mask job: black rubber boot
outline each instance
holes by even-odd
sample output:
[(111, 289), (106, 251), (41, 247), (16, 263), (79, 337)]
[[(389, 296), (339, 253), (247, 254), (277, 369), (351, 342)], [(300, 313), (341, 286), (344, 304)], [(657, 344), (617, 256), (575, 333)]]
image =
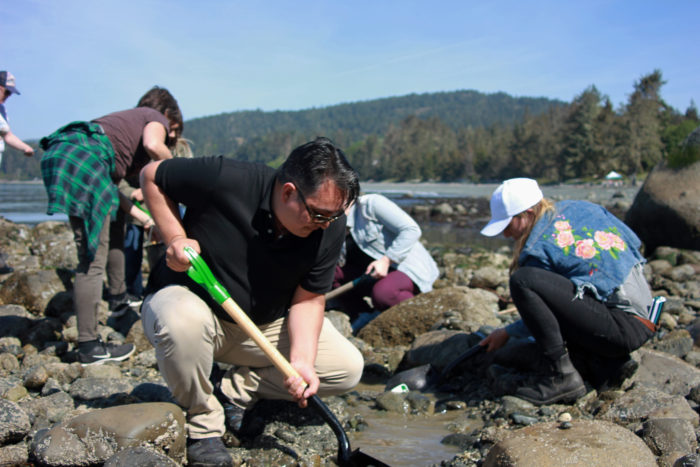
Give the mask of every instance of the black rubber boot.
[(521, 387), (516, 390), (515, 396), (523, 399), (537, 405), (546, 405), (558, 402), (572, 403), (577, 399), (585, 394), (586, 390), (583, 380), (578, 372), (571, 362), (568, 352), (558, 359), (552, 362), (551, 369), (551, 373), (543, 376), (539, 378), (529, 385)]

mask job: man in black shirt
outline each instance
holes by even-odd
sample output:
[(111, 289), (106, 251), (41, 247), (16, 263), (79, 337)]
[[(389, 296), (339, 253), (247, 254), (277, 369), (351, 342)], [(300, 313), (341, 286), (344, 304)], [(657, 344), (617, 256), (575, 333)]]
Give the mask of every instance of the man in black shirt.
[[(345, 221), (344, 210), (354, 201), (359, 191), (358, 177), (338, 147), (324, 137), (295, 148), (277, 172), (266, 166), (217, 157), (173, 160), (149, 164), (142, 172), (141, 183), (145, 199), (167, 247), (165, 259), (151, 272), (148, 295), (141, 312), (145, 333), (155, 348), (159, 367), (177, 402), (187, 411), (189, 464), (230, 465), (231, 460), (220, 438), (225, 433), (224, 411), (208, 378), (214, 361), (236, 365), (221, 382), (221, 391), (240, 413), (260, 398), (295, 399), (303, 408), (311, 394), (331, 395), (346, 392), (358, 383), (364, 366), (360, 352), (324, 318), (325, 294), (331, 287), (334, 269), (344, 239)], [(262, 352), (209, 296), (203, 288), (190, 280), (185, 272), (190, 264), (184, 253), (185, 245), (197, 250), (236, 302), (289, 361), (304, 379), (285, 379), (268, 361)], [(184, 218), (180, 219), (178, 204), (186, 206)]]

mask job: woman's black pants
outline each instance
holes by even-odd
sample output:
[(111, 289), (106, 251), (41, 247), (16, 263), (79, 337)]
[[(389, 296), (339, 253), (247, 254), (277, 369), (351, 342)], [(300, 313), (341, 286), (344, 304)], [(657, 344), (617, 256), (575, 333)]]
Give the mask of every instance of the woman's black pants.
[(654, 333), (633, 315), (616, 308), (610, 308), (587, 292), (581, 298), (574, 298), (576, 294), (576, 287), (572, 281), (558, 274), (540, 268), (523, 267), (516, 270), (510, 279), (510, 293), (523, 321), (546, 356), (552, 360), (559, 359), (568, 349), (573, 353), (613, 360), (627, 359), (630, 352), (644, 344)]

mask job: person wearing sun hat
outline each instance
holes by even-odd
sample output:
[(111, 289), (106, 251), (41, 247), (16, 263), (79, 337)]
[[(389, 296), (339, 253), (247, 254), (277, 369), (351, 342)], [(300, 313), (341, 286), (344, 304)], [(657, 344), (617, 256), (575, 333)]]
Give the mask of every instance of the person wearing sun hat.
[[(5, 107), (6, 100), (13, 94), (20, 94), (15, 83), (15, 77), (7, 71), (0, 71), (0, 164), (2, 161), (2, 156), (6, 143), (10, 146), (18, 150), (23, 152), (25, 156), (30, 157), (34, 154), (34, 149), (19, 139), (10, 129), (9, 122)], [(4, 255), (0, 252), (0, 274), (7, 274), (14, 271), (12, 267), (5, 263)]]
[[(553, 203), (545, 198), (536, 181), (528, 178), (515, 178), (504, 181), (494, 192), (490, 201), (491, 219), (481, 232), (485, 236), (503, 235), (515, 240), (509, 285), (511, 296), (521, 316), (521, 320), (494, 331), (481, 342), (488, 352), (503, 347), (511, 336), (534, 338), (548, 365), (548, 371), (530, 383), (517, 389), (515, 395), (538, 405), (559, 402), (572, 402), (587, 392), (582, 375), (598, 388), (619, 384), (621, 375), (633, 365), (628, 354), (645, 343), (655, 332), (655, 326), (649, 319), (652, 298), (650, 289), (643, 274), (644, 259), (639, 250), (641, 242), (633, 231), (603, 207), (586, 201), (570, 200)], [(570, 353), (576, 357), (574, 366)]]

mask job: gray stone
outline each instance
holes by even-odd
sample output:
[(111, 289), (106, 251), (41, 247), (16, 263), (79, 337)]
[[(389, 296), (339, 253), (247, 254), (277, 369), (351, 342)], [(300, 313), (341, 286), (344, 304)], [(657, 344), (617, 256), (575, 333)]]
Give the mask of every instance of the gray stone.
[(558, 467), (562, 465), (627, 465), (655, 467), (657, 464), (654, 456), (644, 442), (630, 431), (612, 423), (599, 421), (575, 420), (569, 429), (559, 429), (557, 422), (540, 423), (513, 431), (504, 439), (495, 444), (486, 457), (483, 467), (493, 467), (530, 465), (541, 467)]
[(377, 396), (376, 403), (378, 408), (391, 412), (402, 414), (406, 414), (410, 412), (410, 405), (406, 400), (406, 395), (402, 393), (384, 392)]
[(55, 270), (30, 270), (28, 271), (17, 271), (4, 281), (0, 287), (0, 301), (4, 303), (10, 303), (24, 306), (30, 312), (36, 315), (42, 315), (50, 301), (57, 293), (65, 291), (65, 285), (61, 278)]
[(700, 250), (700, 194), (700, 162), (696, 162), (685, 167), (677, 169), (668, 167), (667, 161), (663, 160), (652, 169), (635, 198), (633, 204), (627, 212), (625, 218), (625, 223), (636, 232), (649, 251), (653, 251), (657, 246), (664, 245), (681, 248)]
[(675, 356), (645, 348), (641, 348), (633, 353), (634, 358), (639, 361), (639, 368), (631, 378), (631, 382), (654, 387), (668, 394), (686, 396), (692, 388), (700, 385), (700, 370)]
[(25, 397), (28, 393), (21, 380), (15, 376), (10, 376), (6, 377), (0, 377), (0, 397), (1, 397), (10, 401), (17, 401)]
[(697, 442), (694, 427), (689, 421), (682, 419), (665, 419), (657, 418), (644, 422), (642, 432), (642, 438), (656, 456), (676, 452), (684, 453), (693, 452), (697, 449)]
[(29, 454), (27, 446), (23, 442), (18, 444), (8, 445), (0, 447), (0, 466), (20, 466), (29, 465), (28, 460)]
[(682, 358), (692, 350), (693, 346), (693, 339), (688, 331), (684, 329), (676, 329), (667, 334), (658, 342), (654, 344), (654, 349)]
[(332, 310), (325, 313), (325, 315), (330, 321), (337, 330), (346, 338), (352, 336), (352, 328), (350, 322), (349, 316), (345, 313), (337, 311)]
[(32, 240), (31, 249), (33, 254), (40, 257), (41, 266), (48, 268), (60, 268), (71, 270), (77, 268), (77, 249), (72, 231), (66, 222), (47, 221), (36, 225), (32, 231)]
[(44, 420), (48, 423), (54, 423), (62, 421), (65, 416), (75, 408), (75, 404), (72, 398), (66, 393), (62, 391), (58, 391), (43, 397), (35, 398), (22, 401), (19, 404), (30, 417), (34, 424), (37, 419)]
[(92, 400), (110, 397), (110, 396), (122, 393), (130, 393), (133, 388), (132, 384), (127, 380), (119, 378), (79, 378), (71, 384), (70, 390), (70, 394), (73, 398), (81, 400)]
[(40, 389), (46, 382), (49, 378), (49, 374), (45, 367), (41, 365), (38, 365), (31, 368), (25, 372), (23, 379), (25, 387), (32, 389)]
[(135, 446), (126, 448), (118, 452), (104, 462), (104, 467), (122, 467), (127, 466), (150, 467), (178, 467), (178, 463), (154, 449), (142, 446)]
[(501, 268), (497, 268), (490, 266), (486, 266), (475, 270), (468, 286), (475, 288), (495, 289), (500, 285), (508, 283), (508, 276), (507, 272)]
[(9, 352), (0, 353), (0, 376), (6, 376), (11, 373), (18, 370), (20, 366), (19, 362), (16, 356)]
[(596, 417), (623, 425), (627, 425), (655, 418), (681, 418), (687, 420), (694, 426), (698, 426), (698, 415), (690, 406), (684, 396), (673, 396), (654, 388), (641, 385), (636, 385), (631, 389), (613, 400), (609, 406), (601, 411)]
[(52, 428), (41, 430), (34, 436), (30, 450), (33, 458), (43, 465), (54, 467), (65, 467), (74, 466), (79, 467), (91, 465), (99, 461), (90, 455), (84, 443), (76, 435), (60, 426), (56, 426)]
[(689, 264), (684, 264), (673, 268), (665, 273), (663, 275), (676, 282), (683, 282), (694, 279), (697, 273), (695, 267)]
[(447, 287), (418, 295), (408, 300), (404, 301), (385, 311), (359, 331), (358, 337), (374, 347), (385, 347), (411, 344), (416, 337), (428, 331), (441, 319), (452, 312), (458, 314), (465, 323), (464, 330), (471, 332), (477, 331), (483, 325), (499, 326), (501, 322), (496, 316), (498, 297), (494, 294), (482, 289), (471, 289), (463, 287)]
[(114, 441), (119, 448), (136, 446), (146, 443), (159, 450), (178, 462), (183, 460), (185, 449), (185, 421), (184, 414), (178, 406), (168, 403), (146, 403), (117, 406), (93, 411), (76, 417), (65, 423), (65, 427), (75, 433), (84, 440), (96, 432)]
[(0, 399), (0, 445), (3, 445), (17, 442), (23, 439), (30, 429), (30, 423), (29, 418), (25, 412), (20, 406), (13, 402), (4, 399)]

